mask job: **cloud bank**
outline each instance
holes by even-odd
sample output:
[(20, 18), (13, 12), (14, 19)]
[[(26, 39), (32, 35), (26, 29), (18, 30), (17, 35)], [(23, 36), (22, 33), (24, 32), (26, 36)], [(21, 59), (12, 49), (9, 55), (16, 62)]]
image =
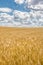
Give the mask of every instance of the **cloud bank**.
[[(0, 26), (8, 26), (17, 27), (15, 26), (22, 27), (32, 27), (43, 26), (43, 12), (39, 11), (35, 12), (37, 11), (30, 10), (32, 11), (28, 13), (29, 12), (22, 12), (17, 10), (13, 10), (13, 15), (11, 15), (7, 13), (0, 13)], [(10, 11), (9, 10), (9, 12), (10, 12)]]
[(43, 0), (14, 0), (14, 2), (16, 2), (18, 4), (27, 4), (25, 5), (27, 8), (31, 8), (41, 10), (39, 9), (43, 10)]
[[(28, 11), (24, 12), (20, 11), (15, 9), (16, 10), (13, 10), (9, 8), (0, 8), (0, 26), (6, 26), (19, 27), (39, 27), (43, 26), (43, 0), (14, 0), (15, 3), (20, 5), (25, 4), (24, 8), (28, 10), (30, 9), (30, 12), (26, 12)], [(12, 13), (12, 15), (10, 14), (8, 13)]]

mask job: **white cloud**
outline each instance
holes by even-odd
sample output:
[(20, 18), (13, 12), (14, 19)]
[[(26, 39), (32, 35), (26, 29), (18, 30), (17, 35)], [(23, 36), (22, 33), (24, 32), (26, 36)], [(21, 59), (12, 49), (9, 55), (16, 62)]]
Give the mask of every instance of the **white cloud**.
[(37, 10), (43, 10), (43, 0), (14, 0), (14, 2), (16, 2), (18, 4), (23, 4), (21, 3), (25, 4), (25, 7), (30, 8)]
[(21, 26), (21, 22), (15, 21), (14, 17), (15, 19), (14, 15), (11, 15), (7, 13), (0, 13), (0, 26), (7, 26), (11, 27), (15, 26), (13, 27), (17, 26)]
[(29, 3), (33, 0), (14, 0), (14, 2), (16, 2), (18, 4)]
[(36, 11), (38, 12), (34, 11), (30, 10), (32, 11), (28, 13), (29, 12), (23, 12), (15, 10), (14, 11), (13, 13), (14, 17), (14, 21), (17, 22), (17, 21), (21, 23), (21, 25), (25, 26), (23, 25), (30, 26), (41, 26), (43, 23), (43, 10), (42, 12), (40, 11)]
[[(18, 4), (20, 4), (25, 3), (25, 7), (28, 7), (26, 8), (32, 10), (29, 12), (22, 12), (17, 10), (13, 10), (9, 8), (0, 8), (0, 26), (15, 26), (13, 27), (17, 26), (20, 27), (18, 26), (22, 27), (20, 26), (25, 27), (32, 27), (39, 26), (43, 26), (43, 0), (13, 0)], [(12, 13), (12, 15), (8, 14), (11, 13)]]
[(24, 1), (25, 0), (13, 0), (18, 4), (22, 4)]
[(0, 8), (0, 12), (12, 12), (12, 9), (8, 8)]
[(0, 26), (8, 26), (21, 27), (32, 27), (39, 26), (43, 26), (43, 11), (37, 11), (37, 12), (32, 10), (29, 12), (23, 12), (16, 10), (14, 10), (13, 13), (13, 15), (11, 15), (7, 13), (0, 13)]
[(27, 3), (32, 5), (36, 5), (40, 3), (41, 4), (43, 4), (43, 0), (24, 0), (26, 4)]
[(13, 19), (13, 16), (10, 15), (6, 13), (0, 13), (0, 26), (12, 26), (13, 24), (12, 25), (13, 21), (12, 23)]
[(31, 0), (31, 3), (32, 5), (36, 5), (40, 3), (41, 5), (43, 2), (43, 0)]
[(13, 1), (19, 4), (25, 3), (24, 2), (32, 5), (36, 5), (40, 3), (41, 4), (43, 4), (43, 0), (15, 0)]
[(29, 0), (31, 1), (27, 0), (25, 1), (26, 7), (27, 9), (32, 8), (34, 10), (40, 11), (39, 10), (43, 11), (43, 0)]
[(13, 13), (15, 17), (19, 17), (19, 18), (23, 19), (27, 16), (25, 15), (29, 13), (26, 12), (23, 12), (16, 10), (15, 9)]

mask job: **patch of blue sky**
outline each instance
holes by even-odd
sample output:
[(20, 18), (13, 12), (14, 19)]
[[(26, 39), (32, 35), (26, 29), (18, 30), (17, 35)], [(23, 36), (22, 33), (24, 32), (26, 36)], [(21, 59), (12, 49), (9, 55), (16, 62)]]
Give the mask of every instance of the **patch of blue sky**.
[(28, 10), (24, 8), (25, 4), (18, 4), (16, 3), (12, 0), (0, 0), (0, 8), (6, 8), (6, 7), (10, 8), (14, 10), (18, 10), (24, 12), (29, 12), (30, 10), (28, 8)]

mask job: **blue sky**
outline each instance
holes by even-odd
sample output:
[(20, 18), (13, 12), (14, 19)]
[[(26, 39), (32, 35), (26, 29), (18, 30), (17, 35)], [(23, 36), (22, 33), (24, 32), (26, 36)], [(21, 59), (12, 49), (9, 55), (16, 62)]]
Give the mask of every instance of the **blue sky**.
[(14, 26), (19, 27), (17, 26), (22, 27), (39, 27), (43, 26), (43, 0), (0, 0), (0, 26), (11, 26), (16, 27)]
[(14, 4), (17, 4), (12, 1), (14, 0), (0, 0), (0, 7), (11, 7), (11, 9), (13, 5), (14, 7)]
[(15, 2), (14, 1), (14, 0), (0, 0), (0, 6), (1, 8), (6, 7), (10, 8), (14, 10), (26, 11), (29, 12), (27, 11), (31, 11), (24, 8), (25, 4), (26, 3), (22, 4), (24, 3), (20, 4), (19, 4)]

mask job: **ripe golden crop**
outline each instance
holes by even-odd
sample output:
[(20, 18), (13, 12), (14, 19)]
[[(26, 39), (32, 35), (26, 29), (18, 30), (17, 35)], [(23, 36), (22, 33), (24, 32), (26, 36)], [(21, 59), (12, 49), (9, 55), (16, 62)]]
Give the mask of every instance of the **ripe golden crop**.
[(43, 65), (43, 28), (8, 28), (0, 27), (0, 65)]

